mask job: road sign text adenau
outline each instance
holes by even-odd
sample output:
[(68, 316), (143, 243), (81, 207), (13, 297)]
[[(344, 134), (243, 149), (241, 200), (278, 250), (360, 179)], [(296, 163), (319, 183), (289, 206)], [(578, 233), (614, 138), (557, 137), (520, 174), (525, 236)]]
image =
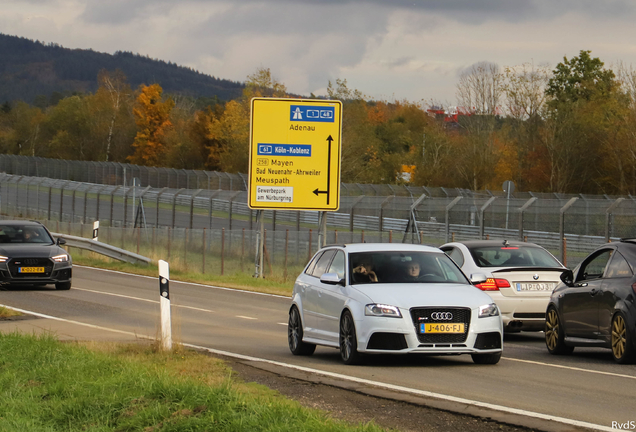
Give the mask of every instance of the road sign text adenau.
[(249, 187), (248, 206), (254, 209), (277, 209), (334, 211), (339, 209), (342, 105), (340, 101), (263, 98), (253, 98), (251, 110)]

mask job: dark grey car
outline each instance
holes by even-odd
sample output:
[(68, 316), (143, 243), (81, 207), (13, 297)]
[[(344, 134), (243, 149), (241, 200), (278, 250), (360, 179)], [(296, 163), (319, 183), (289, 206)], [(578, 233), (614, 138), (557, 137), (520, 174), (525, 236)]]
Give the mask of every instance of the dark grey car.
[(57, 290), (67, 290), (71, 288), (72, 272), (72, 260), (70, 254), (60, 246), (66, 243), (63, 239), (55, 240), (45, 226), (38, 222), (32, 221), (0, 221), (0, 285), (39, 285), (54, 284)]

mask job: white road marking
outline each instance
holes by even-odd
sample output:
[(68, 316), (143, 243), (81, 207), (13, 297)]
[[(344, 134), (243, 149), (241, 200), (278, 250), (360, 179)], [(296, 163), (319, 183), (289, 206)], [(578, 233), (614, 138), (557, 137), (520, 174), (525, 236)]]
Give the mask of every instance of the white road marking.
[[(277, 298), (281, 298), (289, 300), (290, 298), (289, 296), (285, 296), (273, 294), (263, 293), (257, 292), (217, 286), (211, 285), (201, 284), (190, 282), (185, 282), (172, 279), (171, 278), (171, 282), (182, 284), (215, 289), (235, 292), (246, 293), (257, 295), (273, 297)], [(90, 267), (86, 266), (74, 265), (74, 267), (83, 268), (119, 274), (128, 276), (132, 276), (150, 279), (157, 279), (158, 277), (154, 277), (142, 275), (138, 275), (119, 271)]]
[[(106, 292), (74, 287), (73, 289), (79, 291), (83, 291), (113, 296), (119, 297), (141, 301), (153, 303), (159, 303), (159, 301), (130, 296), (119, 294)], [(173, 302), (171, 305), (172, 307), (188, 309), (194, 310), (211, 313), (215, 313), (215, 311), (207, 309), (175, 304)]]
[(276, 323), (280, 325), (286, 326), (289, 324), (287, 323)]
[(257, 320), (257, 318), (244, 316), (237, 316), (235, 317), (249, 320)]
[(636, 379), (636, 376), (627, 375), (601, 371), (586, 369), (576, 367), (560, 365), (541, 362), (526, 360), (504, 357), (502, 359), (524, 363), (533, 364), (543, 366), (558, 368), (566, 369), (576, 371), (611, 376), (621, 378)]
[[(416, 389), (374, 381), (306, 367), (288, 364), (276, 361), (243, 355), (201, 346), (186, 343), (182, 343), (183, 346), (207, 351), (211, 353), (247, 361), (259, 362), (329, 377), (391, 390), (454, 402), (509, 413), (581, 427), (605, 431), (614, 431), (616, 430), (606, 426), (560, 417), (488, 403)], [(118, 333), (146, 339), (154, 340), (156, 337), (143, 336), (136, 333), (109, 328), (56, 317), (16, 308), (10, 306), (0, 305), (8, 309), (40, 317)]]

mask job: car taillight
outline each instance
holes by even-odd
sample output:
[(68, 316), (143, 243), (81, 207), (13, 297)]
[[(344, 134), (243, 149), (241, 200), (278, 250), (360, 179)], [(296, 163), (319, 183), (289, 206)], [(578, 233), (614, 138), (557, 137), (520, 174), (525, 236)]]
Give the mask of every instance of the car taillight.
[(496, 291), (502, 288), (510, 287), (510, 283), (506, 279), (502, 279), (488, 278), (485, 282), (474, 285), (484, 291)]

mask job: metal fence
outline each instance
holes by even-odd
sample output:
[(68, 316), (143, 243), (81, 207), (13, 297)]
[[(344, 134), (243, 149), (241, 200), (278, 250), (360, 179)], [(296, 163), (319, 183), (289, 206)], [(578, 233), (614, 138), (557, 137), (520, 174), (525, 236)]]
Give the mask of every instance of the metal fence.
[[(521, 239), (543, 245), (572, 266), (594, 248), (609, 240), (636, 236), (636, 201), (630, 197), (558, 196), (505, 197), (485, 194), (434, 196), (424, 193), (414, 196), (385, 195), (341, 195), (340, 210), (327, 213), (328, 242), (415, 242), (438, 246), (448, 241), (481, 238)], [(87, 226), (97, 219), (106, 229), (133, 230), (138, 227), (147, 239), (149, 230), (171, 230), (170, 238), (181, 236), (185, 229), (202, 234), (204, 228), (211, 241), (217, 241), (223, 229), (230, 240), (247, 234), (249, 240), (246, 248), (251, 251), (253, 231), (257, 229), (257, 213), (247, 207), (247, 192), (228, 189), (196, 189), (142, 186), (108, 185), (30, 176), (2, 174), (0, 178), (0, 213), (7, 216), (46, 220), (52, 230), (65, 233), (64, 226)], [(307, 258), (298, 251), (317, 250), (319, 211), (264, 211), (263, 215), (270, 240), (280, 243), (285, 232), (297, 246), (292, 252), (296, 258)], [(281, 251), (290, 249), (274, 244), (269, 253), (272, 260), (280, 260)]]

